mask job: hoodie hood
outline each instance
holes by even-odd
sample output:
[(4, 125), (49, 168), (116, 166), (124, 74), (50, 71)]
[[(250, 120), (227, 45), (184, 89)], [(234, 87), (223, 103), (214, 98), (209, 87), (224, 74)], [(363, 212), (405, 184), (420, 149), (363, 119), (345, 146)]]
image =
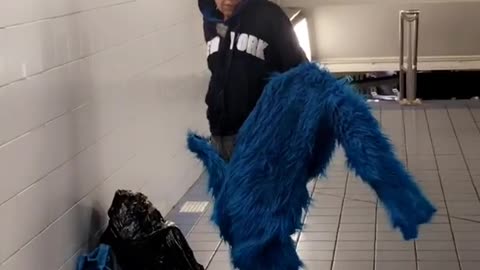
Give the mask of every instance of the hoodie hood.
[[(223, 22), (223, 16), (220, 11), (216, 8), (215, 0), (198, 0), (199, 9), (203, 15), (204, 20), (208, 22)], [(262, 0), (240, 0), (239, 6), (237, 8), (231, 19), (235, 17), (248, 2), (260, 1), (264, 1)]]

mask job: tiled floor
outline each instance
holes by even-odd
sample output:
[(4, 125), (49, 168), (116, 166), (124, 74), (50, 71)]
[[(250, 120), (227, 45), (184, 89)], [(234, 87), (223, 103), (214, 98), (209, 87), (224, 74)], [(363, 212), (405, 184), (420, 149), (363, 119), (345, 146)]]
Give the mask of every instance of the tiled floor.
[[(344, 169), (344, 155), (339, 151), (330, 167), (328, 179), (318, 179), (310, 184), (315, 203), (307, 216), (305, 229), (298, 236), (298, 251), (308, 269), (321, 270), (440, 270), (480, 270), (480, 103), (476, 101), (450, 101), (446, 102), (430, 102), (416, 108), (400, 107), (395, 104), (374, 104), (374, 113), (395, 145), (399, 156), (408, 166), (426, 192), (439, 208), (439, 212), (432, 224), (422, 227), (420, 238), (414, 242), (403, 242), (400, 234), (390, 228), (382, 208), (368, 188), (357, 178)], [(177, 222), (188, 236), (189, 241), (199, 261), (211, 270), (231, 270), (227, 248), (221, 242), (215, 228), (209, 221), (210, 208), (201, 213), (181, 214), (175, 208), (169, 217)], [(203, 177), (179, 203), (179, 208), (187, 201), (208, 201), (209, 197), (205, 193), (205, 181)]]

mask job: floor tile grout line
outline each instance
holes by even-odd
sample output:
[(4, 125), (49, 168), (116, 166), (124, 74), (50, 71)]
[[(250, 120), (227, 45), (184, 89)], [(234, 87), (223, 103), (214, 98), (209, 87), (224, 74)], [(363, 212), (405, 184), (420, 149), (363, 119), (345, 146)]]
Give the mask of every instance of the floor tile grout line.
[[(220, 241), (217, 245), (217, 246), (213, 252), (212, 256), (210, 258), (205, 267), (205, 269), (208, 269), (208, 266), (209, 268), (215, 256), (219, 250), (221, 246), (224, 241), (221, 238)], [(192, 232), (194, 227), (197, 226), (201, 218), (205, 217), (207, 216), (207, 212), (209, 208), (207, 208), (202, 214), (200, 218), (198, 219), (197, 224), (195, 224), (192, 229)], [(213, 202), (208, 202), (210, 203), (212, 208), (214, 207)], [(218, 225), (214, 224), (215, 227)], [(213, 212), (213, 209), (212, 210)], [(209, 218), (210, 220), (210, 217)]]
[[(409, 167), (409, 163), (407, 141), (406, 123), (405, 120), (405, 111), (403, 107), (400, 110), (402, 119), (403, 133), (405, 156), (405, 163), (407, 170)], [(415, 239), (413, 242), (416, 270), (420, 269), (419, 268), (418, 255), (417, 247), (417, 243)], [(432, 143), (432, 147), (433, 149), (433, 145)], [(417, 116), (415, 115), (414, 115), (415, 117)]]
[(205, 268), (207, 270), (208, 270), (208, 269), (212, 263), (215, 256), (218, 252), (223, 242), (223, 240), (221, 240), (217, 245), (216, 249), (213, 252), (213, 253), (209, 259), (209, 260), (206, 265)]
[(321, 194), (319, 195), (333, 197), (342, 199), (344, 198), (349, 201), (362, 202), (374, 205), (377, 203), (375, 202), (374, 202), (366, 200), (357, 199), (353, 198), (349, 198), (347, 195), (343, 196), (340, 195), (328, 194), (316, 191), (318, 192), (315, 193)]
[[(205, 267), (205, 269), (209, 269), (207, 268), (210, 267), (210, 266), (215, 256), (219, 250), (219, 249), (223, 242), (223, 240), (220, 240), (220, 241), (217, 245), (213, 253), (210, 257)], [(207, 208), (197, 220), (196, 222), (193, 226), (191, 230), (191, 233), (194, 229), (199, 223), (202, 218), (205, 217), (209, 208)], [(209, 202), (209, 204), (212, 204), (214, 202)], [(213, 205), (210, 206), (213, 207)], [(215, 223), (214, 226), (216, 226)]]
[[(458, 249), (455, 238), (455, 235), (453, 230), (452, 219), (450, 216), (449, 208), (447, 202), (446, 204), (445, 192), (442, 179), (440, 172), (440, 168), (437, 172), (440, 184), (440, 187), (442, 191), (444, 201), (448, 220), (450, 227), (450, 232), (452, 236), (453, 244), (455, 248), (455, 252), (459, 269), (462, 270), (462, 266), (460, 260)], [(432, 149), (434, 156), (434, 158), (437, 168), (439, 168), (436, 152), (433, 143), (432, 133), (431, 133), (427, 110), (424, 108), (423, 110), (426, 121), (426, 124), (428, 131), (429, 136), (432, 143)], [(447, 110), (447, 107), (443, 109)]]
[[(200, 216), (195, 222), (188, 233), (187, 233), (185, 237), (187, 240), (190, 235), (191, 235), (195, 228), (199, 223), (202, 218), (205, 217), (209, 209), (209, 207), (207, 207), (201, 214)], [(223, 242), (222, 239), (217, 245), (217, 246), (213, 252), (212, 256), (209, 259), (206, 265), (205, 264), (205, 269), (209, 269), (208, 268), (213, 260), (213, 259), (220, 247)], [(185, 196), (186, 196), (190, 195), (188, 193), (191, 192), (192, 191), (195, 184), (187, 191), (187, 194)], [(200, 180), (202, 176), (200, 174), (200, 177), (196, 180), (198, 181)], [(209, 201), (209, 205), (213, 206), (211, 201)]]
[(480, 133), (480, 121), (477, 121), (474, 114), (473, 115), (472, 108), (469, 106), (467, 106), (467, 108), (472, 118), (474, 123), (479, 131)]
[(343, 212), (347, 190), (348, 183), (349, 181), (349, 177), (350, 173), (348, 172), (347, 171), (345, 184), (344, 191), (344, 198), (343, 198), (340, 210), (337, 229), (335, 238), (335, 242), (332, 256), (332, 260), (330, 266), (330, 270), (334, 270), (334, 265), (338, 242), (339, 238), (341, 222), (342, 220)]
[[(372, 269), (375, 270), (377, 269), (376, 261), (377, 255), (377, 237), (379, 225), (378, 224), (378, 215), (379, 211), (378, 210), (379, 202), (378, 197), (375, 204), (375, 226), (373, 249), (373, 261), (372, 259), (373, 264)], [(380, 106), (379, 113), (379, 120), (381, 128), (383, 126), (382, 121), (382, 110)]]
[[(301, 235), (303, 232), (304, 226), (307, 219), (308, 213), (309, 213), (309, 209), (307, 209), (303, 218), (302, 223), (302, 229), (298, 234), (295, 241), (295, 249), (299, 248), (298, 247), (298, 244), (300, 240)], [(318, 183), (319, 178), (317, 176), (314, 181), (313, 187), (310, 193), (311, 202), (313, 202), (313, 198), (315, 193), (315, 189)]]
[(480, 224), (480, 221), (470, 219), (466, 218), (459, 217), (453, 216), (450, 217), (453, 219), (454, 219), (466, 221), (474, 223), (476, 223)]
[[(467, 106), (469, 113), (473, 120), (474, 124), (477, 128), (480, 134), (480, 122), (477, 122), (475, 117), (472, 111), (470, 106)], [(472, 180), (474, 183), (474, 187), (476, 187), (476, 185), (473, 179), (473, 178), (472, 176)], [(470, 167), (467, 162), (467, 166), (469, 169), (470, 172)], [(480, 188), (479, 186), (478, 188)], [(480, 184), (479, 185), (480, 187)]]
[(470, 180), (472, 184), (474, 190), (477, 196), (477, 199), (480, 203), (480, 195), (479, 191), (476, 186), (469, 166), (466, 158), (464, 152), (463, 148), (458, 137), (457, 131), (453, 122), (449, 111), (447, 107), (446, 109), (447, 115), (449, 119), (451, 125), (456, 138), (457, 143), (459, 147), (464, 163), (467, 168)]
[(199, 223), (200, 221), (205, 215), (207, 211), (206, 209), (205, 211), (203, 211), (201, 215), (200, 215), (192, 226), (190, 231), (187, 235), (187, 237), (190, 236), (194, 229)]

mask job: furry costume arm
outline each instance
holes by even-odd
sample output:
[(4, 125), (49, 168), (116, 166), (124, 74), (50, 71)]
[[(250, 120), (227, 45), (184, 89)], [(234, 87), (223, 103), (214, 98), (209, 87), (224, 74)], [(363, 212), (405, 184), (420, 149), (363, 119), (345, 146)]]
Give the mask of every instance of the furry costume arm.
[(212, 147), (207, 138), (201, 137), (189, 131), (187, 139), (188, 147), (192, 152), (196, 154), (197, 158), (202, 161), (207, 170), (209, 174), (209, 189), (211, 193), (215, 196), (221, 188), (222, 182), (225, 178), (224, 178), (226, 167), (226, 163), (220, 156), (216, 150)]
[(382, 133), (378, 123), (371, 113), (369, 107), (361, 97), (353, 92), (349, 87), (336, 81), (336, 94), (338, 98), (332, 110), (333, 114), (331, 119), (337, 140), (343, 147), (346, 153), (348, 166), (367, 183), (371, 186), (387, 210), (394, 228), (399, 228), (406, 240), (415, 239), (418, 234), (418, 225), (429, 222), (436, 211), (434, 207), (426, 198), (403, 165), (396, 157), (392, 146), (386, 136)]

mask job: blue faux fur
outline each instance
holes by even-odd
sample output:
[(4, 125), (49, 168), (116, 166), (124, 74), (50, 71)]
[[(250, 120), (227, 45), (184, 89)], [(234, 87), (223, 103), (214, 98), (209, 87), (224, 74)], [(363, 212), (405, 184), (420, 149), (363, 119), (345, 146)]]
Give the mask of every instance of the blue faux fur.
[(302, 228), (302, 210), (308, 209), (310, 198), (306, 185), (312, 178), (325, 173), (337, 143), (344, 148), (350, 168), (373, 188), (389, 214), (393, 226), (400, 229), (405, 239), (417, 238), (418, 225), (429, 222), (436, 210), (426, 198), (395, 155), (391, 144), (381, 131), (378, 123), (372, 115), (368, 106), (351, 88), (314, 64), (308, 63), (274, 77), (266, 87), (256, 107), (239, 132), (237, 145), (230, 163), (224, 162), (206, 139), (192, 133), (188, 137), (188, 146), (204, 163), (209, 173), (209, 188), (215, 201), (212, 219), (219, 227), (222, 236), (230, 245), (233, 265), (241, 270), (298, 270), (302, 264), (295, 250), (291, 235)]

